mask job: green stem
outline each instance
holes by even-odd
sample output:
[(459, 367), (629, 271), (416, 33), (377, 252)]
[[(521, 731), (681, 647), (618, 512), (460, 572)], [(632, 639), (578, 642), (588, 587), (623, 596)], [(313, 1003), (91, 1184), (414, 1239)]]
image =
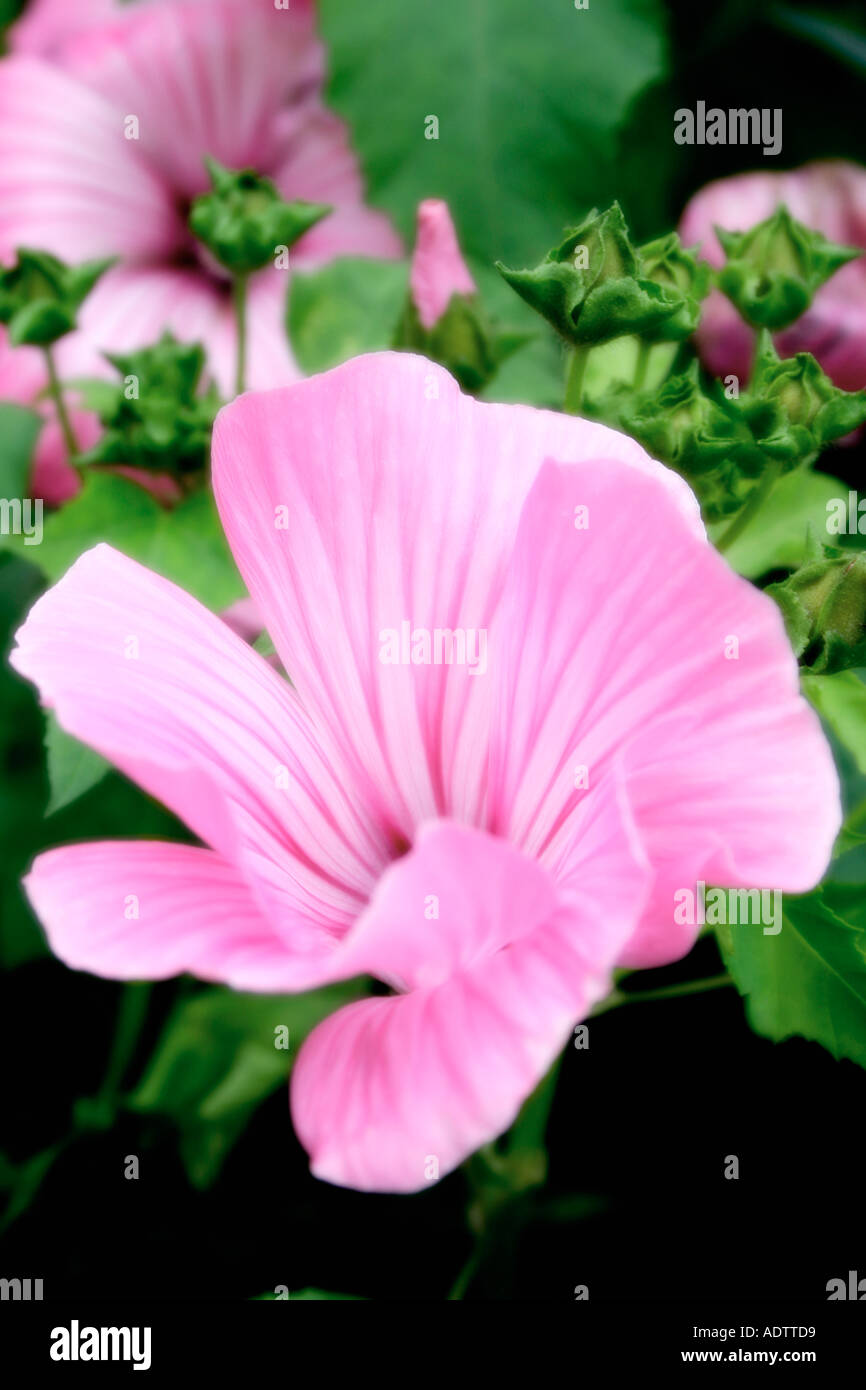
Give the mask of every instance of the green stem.
[(247, 321), (247, 275), (237, 274), (233, 282), (233, 301), (236, 324), (237, 340), (236, 374), (235, 379), (235, 392), (237, 396), (245, 390)]
[(543, 1150), (546, 1131), (558, 1079), (562, 1058), (560, 1054), (536, 1088), (524, 1103), (519, 1114), (506, 1137), (506, 1151), (511, 1156), (519, 1151), (532, 1152)]
[(582, 408), (584, 379), (588, 357), (592, 347), (588, 345), (577, 345), (572, 348), (566, 383), (564, 409), (568, 413), (579, 414)]
[(124, 986), (119, 1006), (114, 1038), (106, 1072), (97, 1097), (97, 1103), (112, 1105), (116, 1100), (125, 1074), (134, 1054), (146, 1018), (152, 987), (151, 983), (134, 983)]
[(505, 1261), (514, 1247), (529, 1210), (527, 1196), (544, 1182), (546, 1171), (545, 1135), (561, 1062), (559, 1057), (524, 1104), (516, 1120), (499, 1147), (488, 1143), (467, 1161), (465, 1168), (471, 1191), (470, 1224), (476, 1232), (476, 1240), (468, 1259), (460, 1271), (448, 1295), (448, 1301), (461, 1300), (482, 1266), (495, 1255)]
[(66, 406), (60, 380), (57, 371), (52, 346), (47, 344), (43, 349), (44, 356), (47, 368), (49, 393), (54, 403), (57, 417), (65, 443), (70, 463), (76, 459), (80, 451)]
[(651, 344), (643, 340), (639, 340), (635, 373), (632, 385), (633, 391), (638, 391), (642, 389), (645, 380), (651, 352)]
[(765, 470), (759, 482), (753, 489), (744, 505), (727, 528), (715, 542), (716, 549), (723, 553), (742, 532), (771, 493), (780, 475), (782, 465), (778, 462), (773, 462)]
[(486, 1251), (486, 1244), (481, 1240), (477, 1240), (468, 1259), (459, 1273), (447, 1296), (447, 1301), (461, 1301), (483, 1261)]
[(591, 1017), (595, 1017), (611, 1009), (634, 1003), (653, 1002), (690, 996), (733, 985), (733, 980), (726, 971), (718, 975), (697, 980), (685, 982), (653, 990), (630, 993), (614, 990), (592, 1010)]

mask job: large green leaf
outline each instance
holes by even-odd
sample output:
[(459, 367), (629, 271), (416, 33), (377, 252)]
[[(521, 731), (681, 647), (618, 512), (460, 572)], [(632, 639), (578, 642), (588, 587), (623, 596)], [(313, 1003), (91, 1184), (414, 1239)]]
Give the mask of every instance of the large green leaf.
[(319, 270), (294, 276), (289, 301), (289, 332), (293, 350), (302, 369), (309, 374), (325, 370), (353, 356), (390, 346), (407, 295), (408, 269), (406, 263), (358, 258), (342, 258)]
[(785, 902), (782, 930), (776, 935), (764, 935), (760, 925), (731, 925), (717, 930), (723, 956), (740, 993), (746, 996), (749, 1021), (756, 1031), (778, 1042), (795, 1034), (820, 1043), (837, 1059), (848, 1058), (866, 1067), (866, 922), (863, 908), (843, 918), (838, 909), (846, 910), (850, 900), (863, 902), (866, 886), (839, 885)]
[(838, 738), (851, 753), (859, 771), (866, 774), (866, 684), (855, 671), (849, 670), (828, 675), (820, 675), (804, 672), (801, 678), (804, 693)]
[[(136, 1111), (159, 1114), (172, 1120), (180, 1130), (182, 1156), (191, 1182), (199, 1188), (209, 1185), (258, 1104), (285, 1082), (299, 1044), (318, 1022), (343, 1004), (362, 996), (366, 989), (362, 982), (348, 982), (297, 995), (242, 994), (223, 988), (212, 987), (179, 1004), (167, 1023), (145, 1074), (129, 1102)], [(288, 1049), (276, 1046), (277, 1028), (288, 1028)]]
[[(319, 270), (294, 276), (289, 305), (289, 330), (294, 353), (303, 370), (309, 373), (324, 371), (358, 354), (390, 348), (408, 291), (408, 266), (403, 262), (379, 261), (361, 258), (342, 258)], [(470, 268), (485, 306), (496, 325), (526, 337), (526, 343), (506, 359), (483, 394), (496, 401), (516, 401), (559, 408), (562, 401), (564, 374), (562, 346), (553, 331), (520, 300), (492, 268), (473, 261)]]
[(84, 551), (103, 540), (180, 585), (214, 609), (222, 609), (244, 594), (244, 588), (227, 545), (209, 489), (192, 494), (172, 509), (165, 509), (150, 493), (131, 480), (116, 473), (87, 470), (82, 491), (58, 511), (45, 518), (42, 545), (24, 549), (18, 537), (3, 538), (4, 542), (41, 569), (50, 582), (55, 582)]
[[(406, 0), (319, 0), (320, 26), (329, 49), (332, 78), (328, 98), (347, 120), (361, 156), (371, 200), (388, 209), (409, 241), (416, 205), (424, 197), (442, 196), (452, 205), (466, 252), (487, 261), (499, 257), (509, 265), (534, 264), (557, 238), (562, 228), (596, 204), (620, 198), (629, 213), (629, 187), (618, 163), (618, 132), (628, 119), (630, 105), (649, 83), (662, 77), (667, 66), (666, 7), (657, 0), (594, 0), (585, 11), (564, 0), (532, 8), (523, 0)], [(656, 174), (635, 160), (630, 171), (635, 187)], [(427, 117), (439, 119), (438, 140), (424, 137)]]

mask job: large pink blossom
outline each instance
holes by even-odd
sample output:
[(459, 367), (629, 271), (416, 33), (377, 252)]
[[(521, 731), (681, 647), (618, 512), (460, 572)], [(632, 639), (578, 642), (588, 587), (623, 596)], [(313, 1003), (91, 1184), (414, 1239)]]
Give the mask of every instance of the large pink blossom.
[[(695, 195), (686, 206), (678, 231), (686, 244), (701, 242), (703, 255), (716, 267), (725, 261), (713, 227), (736, 231), (745, 230), (771, 215), (779, 203), (785, 203), (796, 219), (838, 243), (866, 248), (866, 169), (842, 160), (812, 163), (786, 173), (756, 172), (714, 181)], [(809, 312), (775, 339), (780, 352), (786, 356), (809, 350), (832, 379), (847, 391), (866, 387), (866, 256), (844, 266), (816, 294)], [(697, 338), (702, 357), (716, 375), (734, 373), (745, 380), (750, 369), (755, 336), (722, 293), (713, 290), (705, 305)]]
[[(577, 417), (467, 398), (445, 371), (412, 354), (366, 356), (288, 388), (242, 396), (217, 417), (213, 470), (220, 515), (236, 559), (292, 684), (186, 593), (103, 544), (86, 553), (28, 615), (12, 659), (68, 731), (101, 752), (183, 819), (207, 847), (151, 842), (103, 842), (55, 849), (36, 858), (26, 888), (55, 952), (71, 966), (116, 978), (166, 977), (184, 970), (246, 990), (293, 991), (366, 971), (394, 989), (332, 1014), (303, 1044), (292, 1074), (292, 1114), (318, 1177), (367, 1190), (413, 1190), (507, 1127), (578, 1021), (609, 988), (613, 967), (666, 963), (688, 951), (697, 929), (674, 921), (674, 892), (697, 882), (809, 890), (825, 869), (840, 819), (837, 777), (816, 717), (799, 695), (797, 670), (776, 605), (733, 573), (705, 538), (692, 492), (625, 435)], [(465, 636), (454, 648), (425, 646), (438, 629)]]
[[(98, 285), (80, 314), (80, 330), (57, 345), (61, 374), (71, 377), (105, 372), (102, 350), (123, 351), (154, 341), (167, 326), (180, 338), (205, 342), (212, 371), (226, 393), (230, 393), (237, 344), (228, 280), (208, 257), (200, 254), (185, 224), (189, 203), (209, 186), (202, 156), (209, 154), (230, 167), (252, 166), (272, 178), (284, 195), (332, 205), (336, 209), (290, 252), (294, 266), (311, 266), (341, 254), (399, 255), (400, 243), (384, 215), (363, 205), (359, 170), (342, 123), (322, 105), (323, 49), (315, 35), (312, 0), (293, 0), (290, 9), (276, 9), (271, 0), (141, 0), (134, 4), (89, 0), (39, 0), (11, 32), (12, 55), (0, 61), (0, 261), (9, 261), (21, 244), (49, 250), (70, 262), (115, 254), (121, 261)], [(265, 387), (297, 379), (285, 329), (287, 271), (272, 266), (250, 280), (248, 386)], [(44, 480), (61, 465), (49, 435), (43, 442)]]

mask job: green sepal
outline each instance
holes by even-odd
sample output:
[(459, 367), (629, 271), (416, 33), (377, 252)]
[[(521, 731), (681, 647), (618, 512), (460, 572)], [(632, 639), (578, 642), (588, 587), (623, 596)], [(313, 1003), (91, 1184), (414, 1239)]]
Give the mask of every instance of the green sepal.
[(816, 455), (833, 440), (851, 432), (866, 421), (866, 391), (846, 392), (834, 384), (811, 354), (803, 351), (789, 358), (780, 358), (768, 330), (762, 330), (759, 335), (754, 368), (748, 394), (750, 399), (774, 404), (779, 408), (787, 424), (800, 442), (801, 456)]
[(497, 329), (488, 317), (478, 296), (454, 293), (443, 313), (430, 330), (424, 328), (411, 295), (407, 299), (392, 341), (393, 348), (419, 352), (448, 369), (466, 392), (477, 394), (492, 379), (502, 362), (529, 340), (529, 334)]
[(78, 309), (99, 278), (114, 263), (116, 258), (101, 259), (70, 266), (48, 252), (18, 247), (15, 264), (0, 271), (0, 321), (8, 326), (9, 343), (13, 346), (49, 346), (75, 328)]
[(289, 248), (314, 225), (331, 212), (331, 206), (299, 201), (289, 202), (283, 199), (274, 184), (251, 169), (231, 171), (208, 156), (205, 161), (212, 182), (212, 190), (193, 201), (189, 216), (190, 229), (222, 266), (237, 276), (249, 274), (272, 262), (280, 247)]
[(681, 306), (655, 329), (645, 329), (641, 335), (648, 341), (681, 341), (690, 336), (697, 328), (701, 313), (701, 303), (710, 291), (712, 274), (709, 263), (697, 259), (697, 249), (684, 248), (677, 233), (673, 232), (645, 244), (637, 252), (643, 278), (683, 297)]
[(766, 464), (766, 455), (756, 440), (749, 416), (738, 401), (728, 399), (717, 381), (705, 386), (696, 360), (682, 373), (669, 379), (660, 390), (649, 390), (633, 394), (626, 389), (620, 391), (618, 404), (606, 399), (603, 414), (607, 419), (612, 410), (620, 426), (640, 442), (651, 455), (679, 471), (694, 488), (707, 521), (718, 520), (740, 508)]
[(765, 592), (774, 598), (781, 609), (795, 653), (805, 666), (816, 673), (829, 674), (866, 664), (866, 554), (824, 545), (818, 557), (810, 556), (804, 564), (784, 581), (768, 586)]
[(93, 448), (78, 457), (77, 464), (111, 463), (181, 475), (202, 471), (208, 464), (212, 423), (221, 403), (216, 387), (212, 383), (202, 392), (200, 385), (206, 357), (200, 344), (182, 344), (166, 331), (155, 345), (126, 354), (105, 354), (122, 379), (117, 382), (74, 382), (84, 406), (95, 410), (104, 426), (102, 435)]
[(841, 267), (862, 253), (859, 249), (838, 245), (794, 219), (784, 205), (780, 205), (771, 216), (744, 232), (730, 232), (716, 226), (715, 231), (727, 259), (717, 277), (718, 285), (749, 324), (777, 331), (791, 324), (809, 308), (815, 291)]
[(560, 245), (552, 249), (541, 264), (533, 269), (512, 270), (497, 262), (499, 273), (531, 307), (543, 315), (571, 345), (592, 345), (606, 342), (626, 334), (654, 335), (664, 323), (683, 310), (685, 298), (678, 289), (644, 276), (618, 203), (614, 203), (604, 212), (593, 211), (579, 226), (570, 230)]

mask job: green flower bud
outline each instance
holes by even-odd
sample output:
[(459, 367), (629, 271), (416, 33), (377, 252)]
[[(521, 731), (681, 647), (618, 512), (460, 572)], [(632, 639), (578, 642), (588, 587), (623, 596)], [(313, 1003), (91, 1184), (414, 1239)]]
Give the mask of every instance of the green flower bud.
[(9, 340), (13, 346), (27, 345), (46, 347), (74, 329), (78, 309), (99, 278), (115, 262), (112, 258), (69, 266), (50, 253), (19, 247), (15, 266), (0, 270), (0, 322), (8, 324)]
[(644, 245), (637, 252), (642, 276), (669, 291), (682, 296), (682, 305), (655, 329), (644, 330), (643, 338), (654, 341), (679, 341), (690, 336), (697, 327), (701, 312), (701, 302), (709, 292), (712, 272), (708, 263), (697, 259), (696, 248), (692, 250), (683, 247), (677, 233), (673, 232)]
[(866, 390), (850, 393), (835, 386), (811, 354), (802, 352), (785, 359), (780, 358), (767, 331), (762, 331), (759, 337), (754, 370), (749, 389), (749, 399), (776, 404), (791, 433), (797, 440), (800, 459), (814, 458), (827, 444), (857, 428), (866, 421)]
[(497, 262), (497, 269), (522, 298), (547, 319), (571, 345), (592, 345), (634, 333), (645, 335), (653, 332), (684, 307), (684, 296), (679, 289), (644, 276), (619, 206), (616, 202), (602, 214), (594, 210), (580, 226), (569, 231), (563, 243), (549, 252), (543, 263), (531, 270), (513, 271)]
[(213, 421), (221, 403), (216, 389), (212, 384), (203, 392), (199, 389), (206, 356), (200, 344), (181, 344), (167, 331), (155, 345), (127, 354), (105, 354), (122, 379), (118, 383), (77, 382), (83, 404), (97, 412), (105, 430), (96, 445), (78, 459), (79, 464), (110, 463), (184, 475), (202, 471), (208, 462)]
[(806, 666), (815, 672), (829, 674), (863, 664), (866, 660), (866, 556), (863, 552), (849, 553), (825, 545), (822, 557), (808, 561), (784, 582), (766, 587), (766, 592), (774, 598), (781, 608), (795, 652)]
[(727, 399), (716, 383), (706, 390), (702, 383), (696, 361), (685, 372), (668, 380), (660, 391), (645, 391), (633, 396), (623, 392), (617, 422), (655, 457), (679, 471), (696, 491), (706, 519), (712, 522), (739, 509), (765, 465), (765, 456), (756, 440), (748, 419), (739, 402)]
[(189, 217), (189, 225), (195, 237), (203, 243), (220, 264), (236, 276), (246, 275), (265, 266), (281, 248), (289, 248), (305, 233), (332, 210), (329, 206), (300, 201), (288, 202), (283, 199), (272, 182), (250, 169), (231, 171), (209, 157), (205, 161), (214, 189), (194, 200)]
[(748, 323), (776, 331), (794, 322), (810, 305), (815, 291), (842, 266), (862, 253), (857, 249), (837, 245), (795, 220), (784, 206), (780, 205), (771, 217), (744, 232), (729, 232), (717, 227), (715, 231), (728, 260), (718, 275), (718, 284)]
[(444, 312), (430, 329), (425, 329), (410, 295), (392, 341), (392, 347), (421, 353), (449, 370), (466, 392), (477, 394), (492, 378), (504, 360), (529, 340), (525, 333), (499, 331), (488, 317), (478, 296), (454, 293)]

